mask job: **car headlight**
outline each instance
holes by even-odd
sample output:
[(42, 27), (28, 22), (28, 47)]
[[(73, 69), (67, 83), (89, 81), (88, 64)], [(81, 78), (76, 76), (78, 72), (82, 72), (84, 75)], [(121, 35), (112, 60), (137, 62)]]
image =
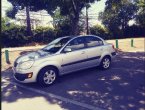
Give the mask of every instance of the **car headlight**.
[(31, 68), (34, 62), (33, 60), (28, 60), (30, 61), (21, 62), (18, 64), (18, 68), (23, 69), (27, 69)]

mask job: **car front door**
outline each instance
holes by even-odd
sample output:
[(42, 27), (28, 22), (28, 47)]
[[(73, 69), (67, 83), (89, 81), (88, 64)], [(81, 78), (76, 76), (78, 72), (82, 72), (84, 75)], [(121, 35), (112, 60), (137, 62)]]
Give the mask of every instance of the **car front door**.
[(88, 58), (87, 57), (86, 53), (85, 48), (86, 47), (84, 41), (85, 40), (84, 37), (80, 37), (76, 38), (71, 41), (70, 42), (64, 49), (64, 51), (67, 47), (68, 48), (72, 50), (69, 52), (62, 52), (62, 66), (61, 64), (62, 69), (62, 73), (65, 73), (63, 74), (78, 70), (84, 67), (84, 65), (85, 67), (87, 63), (84, 61)]

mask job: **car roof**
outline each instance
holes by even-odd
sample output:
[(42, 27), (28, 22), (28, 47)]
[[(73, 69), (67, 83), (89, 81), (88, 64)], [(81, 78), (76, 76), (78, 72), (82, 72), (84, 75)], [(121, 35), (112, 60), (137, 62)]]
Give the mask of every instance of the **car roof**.
[(58, 37), (61, 38), (74, 38), (74, 36), (65, 36), (63, 37)]
[(70, 38), (70, 40), (74, 38), (83, 37), (88, 36), (92, 36), (100, 38), (102, 40), (104, 40), (100, 37), (95, 35), (71, 35), (73, 36), (69, 36), (59, 37), (62, 38)]
[[(94, 36), (95, 38), (95, 35), (72, 35), (70, 36), (59, 37), (62, 38), (68, 38), (81, 37), (90, 36)], [(96, 37), (98, 37), (97, 35)]]

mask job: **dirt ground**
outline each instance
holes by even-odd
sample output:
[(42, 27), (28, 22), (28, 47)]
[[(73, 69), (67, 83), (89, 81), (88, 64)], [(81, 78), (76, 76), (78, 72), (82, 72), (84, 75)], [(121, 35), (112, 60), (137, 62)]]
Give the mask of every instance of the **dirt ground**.
[[(126, 39), (119, 39), (118, 41), (119, 45), (119, 49), (117, 49), (117, 50), (125, 52), (131, 52), (140, 51), (144, 51), (145, 49), (145, 38), (141, 37), (143, 38), (136, 38), (132, 39), (134, 40), (134, 47), (131, 47), (131, 40), (130, 38)], [(22, 47), (23, 50), (21, 52), (19, 48), (18, 51), (13, 51), (9, 52), (9, 54), (10, 64), (8, 64), (6, 63), (5, 54), (4, 52), (1, 53), (1, 57), (2, 61), (1, 63), (2, 67), (2, 69), (1, 67), (2, 71), (6, 69), (11, 67), (13, 64), (16, 58), (21, 55), (25, 53), (31, 51), (27, 49), (29, 48), (24, 49), (26, 48)], [(115, 43), (115, 40), (105, 40), (109, 43), (115, 44), (114, 45), (115, 46), (116, 46)], [(38, 48), (34, 46), (34, 50), (35, 50)], [(41, 47), (43, 47), (42, 45)]]
[[(141, 51), (145, 51), (145, 38), (134, 38), (133, 41), (133, 47), (131, 47), (131, 39), (130, 38), (128, 39), (119, 39), (118, 42), (119, 46), (119, 50), (123, 51), (124, 52), (130, 52)], [(107, 40), (107, 42), (112, 43), (113, 43), (116, 48), (116, 41), (114, 40)]]

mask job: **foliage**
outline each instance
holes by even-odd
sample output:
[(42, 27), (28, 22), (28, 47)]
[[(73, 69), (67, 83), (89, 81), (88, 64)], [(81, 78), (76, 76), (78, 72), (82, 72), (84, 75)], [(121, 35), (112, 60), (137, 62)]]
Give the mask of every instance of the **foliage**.
[(46, 44), (48, 43), (54, 39), (55, 39), (56, 35), (56, 31), (53, 29), (49, 27), (39, 27), (37, 28), (33, 31), (34, 35), (32, 36), (27, 36), (27, 34), (26, 27), (22, 26), (16, 25), (12, 23), (8, 25), (7, 26), (7, 22), (10, 20), (7, 18), (2, 18), (1, 22), (2, 26), (1, 39), (2, 37), (2, 47), (13, 47), (26, 45), (34, 42), (37, 43), (46, 43)]
[(78, 0), (16, 0), (18, 1), (14, 0), (9, 0), (7, 1), (11, 2), (13, 6), (21, 6), (21, 9), (25, 8), (23, 7), (28, 7), (29, 5), (30, 10), (35, 11), (42, 10), (44, 10), (42, 9), (47, 10), (48, 13), (53, 16), (53, 15), (55, 11), (59, 6), (60, 10), (60, 14), (64, 16), (68, 16), (70, 21), (71, 30), (71, 34), (75, 35), (79, 33), (78, 32), (79, 28), (78, 30), (79, 17), (81, 12), (84, 7), (85, 7), (90, 3), (92, 3), (96, 1), (100, 1), (98, 0), (80, 0), (82, 1)]
[(71, 28), (70, 23), (70, 21), (66, 19), (67, 20), (62, 21), (61, 24), (60, 24), (55, 28), (56, 34), (57, 32), (56, 36), (60, 37), (64, 36), (68, 36), (70, 33)]
[(55, 29), (56, 33), (57, 34), (55, 35), (60, 37), (65, 35), (69, 35), (70, 29), (70, 20), (68, 16), (64, 16), (60, 14), (60, 8), (57, 8), (54, 13), (52, 17), (53, 17), (53, 24), (55, 25), (53, 25)]
[(25, 27), (16, 26), (12, 26), (14, 27), (8, 28), (4, 31), (3, 30), (1, 34), (2, 40), (2, 47), (10, 47), (23, 45), (28, 42), (29, 42), (29, 41), (28, 37), (24, 37), (26, 36), (26, 32)]
[(24, 44), (24, 40), (28, 41), (27, 40), (27, 38), (23, 36), (27, 35), (26, 34), (25, 29), (25, 27), (23, 27), (16, 25), (13, 23), (9, 23), (9, 18), (2, 18), (1, 22), (2, 26), (1, 36), (2, 40), (2, 47), (6, 46), (7, 47), (12, 46), (16, 46), (20, 44), (22, 45)]
[(145, 0), (138, 0), (137, 4), (139, 8), (139, 10), (136, 20), (139, 25), (143, 27), (145, 27)]
[(39, 27), (36, 29), (35, 29), (33, 33), (35, 34), (32, 36), (27, 36), (27, 34), (26, 27), (16, 26), (13, 27), (6, 30), (1, 33), (2, 41), (2, 47), (14, 47), (27, 45), (33, 43), (41, 43), (46, 44), (55, 39), (56, 35), (56, 33), (54, 29), (48, 27), (44, 28), (45, 27)]
[[(10, 25), (9, 20), (9, 18), (2, 18), (1, 21), (2, 33), (1, 31), (2, 41), (2, 46), (5, 47), (21, 46), (26, 45), (30, 43), (36, 42), (37, 43), (44, 43), (46, 44), (58, 37), (65, 36), (72, 34), (74, 35), (80, 33), (78, 32), (82, 30), (82, 26), (86, 23), (84, 23), (84, 16), (81, 12), (82, 9), (86, 7), (89, 3), (93, 3), (95, 1), (100, 1), (98, 0), (80, 0), (82, 1), (76, 0), (29, 0), (31, 1), (25, 0), (7, 0), (11, 2), (13, 6), (12, 10), (10, 10), (6, 13), (13, 18), (15, 18), (15, 14), (17, 13), (19, 9), (23, 9), (28, 6), (31, 11), (38, 11), (44, 9), (53, 17), (54, 25), (55, 29), (48, 27), (38, 27), (34, 30), (33, 31), (33, 35), (29, 36), (27, 36), (27, 32), (25, 27), (18, 26), (12, 23)], [(145, 34), (144, 29), (145, 31), (145, 0), (107, 0), (105, 10), (99, 14), (99, 19), (101, 20), (105, 27), (99, 26), (101, 25), (96, 25), (90, 28), (91, 34), (97, 35), (105, 39), (120, 38), (124, 38), (121, 36), (127, 37), (140, 36), (144, 36)], [(129, 26), (128, 27), (128, 22), (133, 19), (137, 20), (137, 25)]]
[(124, 38), (131, 37), (141, 37), (145, 35), (145, 27), (143, 27), (136, 25), (131, 25), (133, 26), (128, 26), (125, 31), (124, 34), (125, 34)]
[(6, 15), (10, 18), (15, 19), (15, 15), (16, 15), (18, 11), (18, 7), (17, 6), (13, 6), (13, 7), (8, 9), (7, 11), (6, 9)]
[[(133, 0), (107, 0), (106, 2), (106, 6), (104, 12), (101, 12), (99, 15), (99, 19), (103, 21), (101, 22), (107, 27), (109, 31), (113, 33), (114, 36), (118, 36), (122, 33), (123, 34), (126, 27), (128, 26), (128, 22), (133, 19), (134, 19), (138, 8), (137, 7), (135, 3), (134, 4)], [(122, 32), (120, 34), (120, 28)]]
[(109, 39), (109, 37), (108, 30), (104, 27), (100, 25), (96, 25), (90, 28), (90, 32), (92, 35), (96, 35), (99, 36), (104, 39)]
[(54, 38), (55, 40), (56, 33), (54, 29), (49, 27), (38, 27), (34, 30), (34, 33), (33, 40), (31, 41), (36, 42), (43, 43), (47, 43), (53, 40)]
[(15, 26), (14, 23), (9, 23), (10, 19), (9, 21), (9, 18), (5, 17), (7, 18), (3, 18), (2, 16), (1, 23), (2, 32), (9, 29), (13, 28)]

